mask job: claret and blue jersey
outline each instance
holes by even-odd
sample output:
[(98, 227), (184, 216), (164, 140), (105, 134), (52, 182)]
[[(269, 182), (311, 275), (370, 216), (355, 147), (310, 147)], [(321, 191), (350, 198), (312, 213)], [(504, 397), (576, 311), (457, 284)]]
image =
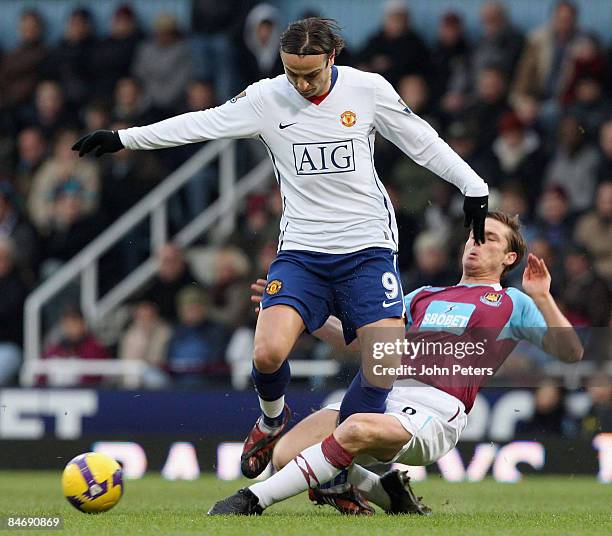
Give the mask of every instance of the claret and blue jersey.
[[(541, 313), (531, 298), (516, 288), (503, 288), (499, 285), (459, 285), (445, 287), (423, 286), (409, 293), (404, 298), (407, 314), (407, 328), (409, 337), (415, 338), (422, 334), (435, 340), (485, 340), (485, 353), (478, 362), (494, 371), (500, 367), (519, 341), (526, 340), (541, 348), (547, 325)], [(464, 402), (467, 409), (471, 408), (478, 391), (487, 378), (478, 374), (467, 377), (446, 377), (433, 374), (429, 376), (419, 376), (419, 381), (428, 383), (455, 396)], [(433, 355), (426, 356), (430, 363), (448, 362), (448, 356)]]

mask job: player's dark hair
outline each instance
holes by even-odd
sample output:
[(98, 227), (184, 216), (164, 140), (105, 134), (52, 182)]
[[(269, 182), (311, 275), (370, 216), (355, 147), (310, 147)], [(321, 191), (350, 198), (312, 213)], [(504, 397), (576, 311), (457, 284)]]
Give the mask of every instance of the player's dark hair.
[(526, 242), (521, 232), (521, 226), (518, 216), (512, 216), (500, 211), (492, 211), (487, 213), (487, 217), (498, 221), (510, 229), (507, 236), (508, 244), (507, 252), (515, 252), (517, 257), (513, 264), (506, 266), (500, 277), (504, 276), (510, 271), (519, 265), (525, 254), (527, 246), (526, 247)]
[(337, 57), (346, 44), (340, 34), (340, 28), (336, 21), (332, 19), (317, 17), (311, 17), (292, 22), (283, 33), (280, 40), (281, 51), (289, 54), (304, 55), (313, 55), (326, 54), (330, 57), (334, 52)]

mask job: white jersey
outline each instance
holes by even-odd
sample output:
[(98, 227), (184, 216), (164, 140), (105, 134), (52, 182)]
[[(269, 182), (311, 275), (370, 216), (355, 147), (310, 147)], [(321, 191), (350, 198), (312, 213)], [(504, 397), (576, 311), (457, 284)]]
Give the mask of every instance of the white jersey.
[(279, 244), (279, 250), (303, 250), (330, 253), (348, 253), (369, 247), (398, 248), (398, 233), (392, 204), (374, 166), (374, 140), (376, 131), (391, 141), (416, 162), (458, 187), (464, 195), (477, 197), (489, 194), (487, 185), (437, 134), (431, 126), (409, 110), (389, 83), (378, 74), (368, 73), (348, 67), (336, 67), (333, 74), (335, 82), (326, 98), (318, 105), (301, 96), (284, 75), (252, 84), (242, 94), (215, 108), (181, 115), (147, 126), (120, 130), (119, 135), (124, 147), (131, 149), (155, 149), (215, 139), (257, 137), (264, 143), (271, 157), (283, 202)]

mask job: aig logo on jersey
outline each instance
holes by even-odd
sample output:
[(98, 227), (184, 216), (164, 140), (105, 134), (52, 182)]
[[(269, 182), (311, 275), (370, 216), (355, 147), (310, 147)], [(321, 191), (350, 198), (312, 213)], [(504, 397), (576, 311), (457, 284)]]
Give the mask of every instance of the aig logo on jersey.
[(501, 305), (502, 295), (501, 293), (493, 292), (488, 292), (479, 298), (481, 302), (487, 305), (498, 307)]
[(353, 140), (336, 141), (313, 143), (293, 144), (293, 150), (295, 167), (297, 175), (312, 175), (349, 172), (355, 171), (355, 161), (353, 144)]
[(356, 114), (353, 112), (349, 110), (342, 113), (340, 117), (341, 122), (343, 126), (347, 127), (351, 127), (355, 125), (356, 123)]

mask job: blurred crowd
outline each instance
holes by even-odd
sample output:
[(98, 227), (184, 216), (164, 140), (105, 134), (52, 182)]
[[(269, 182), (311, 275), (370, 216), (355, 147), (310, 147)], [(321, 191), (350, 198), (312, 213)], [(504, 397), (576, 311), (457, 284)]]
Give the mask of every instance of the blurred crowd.
[[(49, 45), (43, 15), (32, 9), (23, 11), (18, 19), (19, 43), (0, 54), (0, 294), (0, 385), (13, 381), (21, 361), (23, 304), (28, 292), (72, 257), (199, 149), (199, 145), (154, 152), (123, 151), (101, 159), (77, 158), (71, 147), (81, 134), (92, 130), (145, 124), (183, 112), (206, 109), (225, 101), (258, 79), (283, 73), (278, 53), (282, 14), (273, 5), (237, 0), (193, 0), (190, 28), (181, 28), (173, 16), (158, 12), (148, 33), (129, 4), (118, 7), (108, 21), (96, 21), (86, 8), (75, 9), (66, 20), (62, 39)], [(612, 49), (605, 49), (600, 37), (584, 30), (576, 6), (560, 1), (536, 30), (526, 34), (514, 25), (502, 3), (484, 2), (477, 39), (468, 38), (460, 13), (447, 12), (439, 19), (434, 43), (427, 43), (403, 1), (381, 2), (382, 25), (360, 49), (345, 49), (336, 62), (386, 76), (409, 107), (432, 124), (442, 136), (491, 186), (491, 207), (520, 215), (531, 252), (545, 259), (553, 276), (553, 294), (576, 327), (610, 328), (612, 298)], [(154, 281), (128, 304), (123, 323), (95, 334), (72, 299), (45, 313), (46, 357), (117, 358), (146, 362), (149, 371), (140, 382), (149, 386), (200, 385), (212, 377), (228, 376), (232, 362), (249, 357), (249, 342), (256, 316), (249, 298), (248, 282), (264, 275), (275, 255), (281, 206), (276, 188), (254, 192), (241, 209), (237, 231), (220, 245), (205, 241), (189, 252), (169, 244), (156, 253), (160, 270)], [(417, 165), (382, 138), (377, 140), (376, 164), (393, 200), (400, 231), (400, 264), (405, 291), (425, 284), (446, 285), (459, 281), (459, 252), (466, 235), (461, 224), (461, 198), (454, 188)], [(171, 206), (170, 221), (177, 230), (217, 197), (217, 170), (213, 167), (198, 174)], [(101, 289), (109, 288), (148, 256), (149, 229), (137, 228), (114, 249), (111, 261), (101, 265)], [(306, 336), (293, 350), (296, 357), (328, 359), (329, 349)], [(609, 339), (585, 357), (601, 367), (612, 361)], [(520, 288), (522, 269), (517, 269), (504, 282)], [(547, 361), (524, 353), (528, 367)], [(245, 171), (253, 162), (246, 156), (239, 163)], [(246, 154), (262, 157), (252, 147)]]

